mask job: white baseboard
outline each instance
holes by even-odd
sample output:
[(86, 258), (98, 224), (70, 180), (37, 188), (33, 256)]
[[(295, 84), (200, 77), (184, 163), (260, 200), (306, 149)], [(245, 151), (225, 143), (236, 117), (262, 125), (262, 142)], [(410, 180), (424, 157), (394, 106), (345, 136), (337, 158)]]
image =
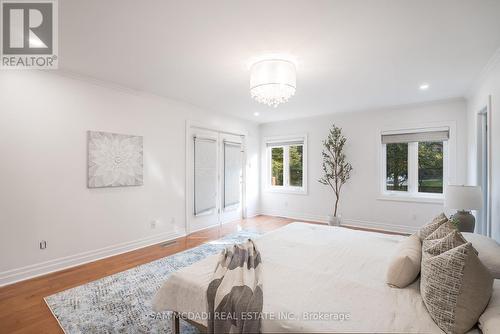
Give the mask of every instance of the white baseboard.
[(6, 285), (65, 269), (127, 252), (184, 236), (185, 235), (177, 232), (166, 232), (156, 235), (147, 237), (132, 241), (109, 246), (99, 249), (59, 258), (35, 264), (0, 272), (0, 286)]
[[(386, 223), (367, 221), (353, 219), (343, 218), (342, 221), (342, 225), (347, 226), (367, 228), (368, 229), (381, 230), (391, 232), (406, 233), (410, 234), (416, 232), (418, 228), (410, 226), (401, 225)], [(323, 223), (327, 224), (328, 220), (328, 216), (301, 213), (284, 211), (277, 211), (273, 210), (260, 213), (263, 215), (276, 216), (292, 219), (311, 221)]]

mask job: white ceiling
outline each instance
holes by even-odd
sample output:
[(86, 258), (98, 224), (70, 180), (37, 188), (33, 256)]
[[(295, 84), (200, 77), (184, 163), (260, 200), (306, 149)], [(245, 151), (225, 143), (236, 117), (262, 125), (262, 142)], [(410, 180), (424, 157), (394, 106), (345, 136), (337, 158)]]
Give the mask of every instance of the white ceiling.
[[(60, 69), (69, 71), (160, 95), (185, 101), (203, 108), (261, 122), (272, 121), (342, 111), (349, 111), (421, 102), (464, 95), (500, 44), (500, 1), (466, 0), (402, 0), (330, 1), (308, 0), (283, 1), (255, 0), (249, 1), (227, 0), (198, 1), (134, 0), (59, 0)], [(288, 103), (275, 109), (257, 103), (250, 98), (248, 60), (266, 53), (289, 53), (298, 59), (297, 92)], [(417, 88), (423, 82), (429, 82), (430, 89), (424, 92)], [(259, 117), (252, 116), (257, 110)]]

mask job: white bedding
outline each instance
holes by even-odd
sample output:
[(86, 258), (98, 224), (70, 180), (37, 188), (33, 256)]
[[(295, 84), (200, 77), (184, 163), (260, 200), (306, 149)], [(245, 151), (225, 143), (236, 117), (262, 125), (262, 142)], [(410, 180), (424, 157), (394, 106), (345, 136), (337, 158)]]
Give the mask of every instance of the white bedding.
[[(419, 280), (405, 289), (390, 288), (385, 282), (386, 270), (397, 243), (405, 237), (302, 223), (294, 223), (265, 235), (256, 240), (256, 244), (262, 255), (264, 299), (263, 313), (269, 317), (262, 320), (262, 332), (328, 332), (337, 331), (376, 332), (434, 333), (443, 333), (431, 319), (419, 294)], [(174, 273), (165, 283), (155, 298), (154, 305), (155, 311), (173, 310), (183, 312), (194, 312), (202, 314), (206, 311), (206, 290), (215, 267), (217, 256), (211, 256), (191, 266)], [(306, 320), (304, 315), (311, 316), (321, 315), (331, 318), (323, 320)], [(342, 321), (332, 319), (341, 314), (348, 314), (350, 319)], [(206, 321), (197, 318), (198, 323), (206, 325)]]

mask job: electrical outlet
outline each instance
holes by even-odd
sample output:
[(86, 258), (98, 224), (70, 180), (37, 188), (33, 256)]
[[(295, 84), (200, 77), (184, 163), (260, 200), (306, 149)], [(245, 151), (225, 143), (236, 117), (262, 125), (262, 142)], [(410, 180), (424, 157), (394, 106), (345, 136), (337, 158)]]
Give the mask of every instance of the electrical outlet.
[(175, 220), (176, 222), (175, 217), (171, 217), (170, 223), (173, 224), (175, 224)]
[(47, 248), (47, 242), (43, 240), (41, 242), (40, 240), (39, 246), (41, 250), (43, 250)]
[(151, 229), (155, 229), (157, 227), (158, 221), (156, 220), (152, 220), (154, 221), (151, 221), (150, 225)]

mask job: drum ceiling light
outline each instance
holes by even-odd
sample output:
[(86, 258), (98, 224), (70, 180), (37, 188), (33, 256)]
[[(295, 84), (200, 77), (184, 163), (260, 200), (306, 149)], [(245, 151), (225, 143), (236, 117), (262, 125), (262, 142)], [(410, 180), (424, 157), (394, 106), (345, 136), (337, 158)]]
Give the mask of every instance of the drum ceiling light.
[(265, 59), (254, 63), (251, 67), (250, 86), (250, 91), (251, 95), (257, 102), (262, 103), (275, 108), (280, 104), (288, 101), (290, 97), (294, 95), (296, 90), (296, 67), (294, 63), (290, 61), (282, 59)]

